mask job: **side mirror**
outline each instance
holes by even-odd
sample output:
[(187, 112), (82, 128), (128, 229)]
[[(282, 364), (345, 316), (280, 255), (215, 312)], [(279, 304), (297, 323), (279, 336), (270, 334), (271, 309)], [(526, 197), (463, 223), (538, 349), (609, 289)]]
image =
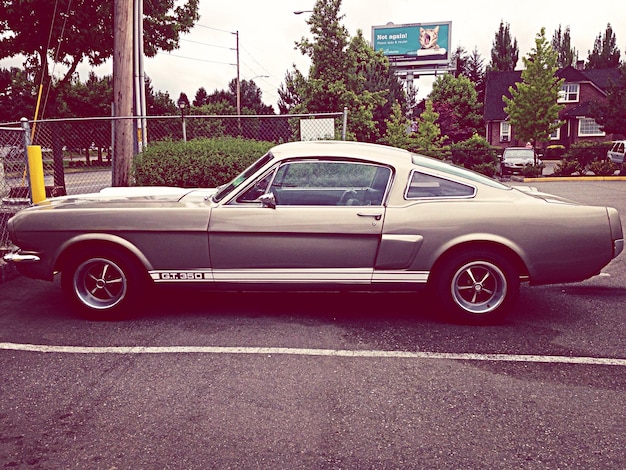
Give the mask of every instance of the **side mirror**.
[(276, 208), (276, 200), (274, 194), (270, 192), (263, 195), (258, 198), (258, 201), (262, 203), (262, 207), (274, 209)]

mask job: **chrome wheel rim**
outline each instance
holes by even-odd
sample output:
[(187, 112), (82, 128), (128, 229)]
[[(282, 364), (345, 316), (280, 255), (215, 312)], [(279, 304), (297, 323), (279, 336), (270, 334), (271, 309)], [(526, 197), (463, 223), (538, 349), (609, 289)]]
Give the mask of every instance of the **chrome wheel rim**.
[(507, 284), (506, 277), (502, 271), (494, 264), (484, 261), (474, 261), (466, 264), (457, 270), (453, 278), (451, 288), (454, 301), (463, 309), (473, 314), (485, 314), (493, 311), (499, 307), (505, 300), (507, 292)]
[(93, 309), (101, 310), (111, 308), (118, 304), (126, 295), (128, 281), (122, 269), (115, 263), (109, 259), (101, 258), (94, 258), (85, 261), (79, 265), (75, 272), (73, 282), (74, 291), (79, 300), (85, 305)]

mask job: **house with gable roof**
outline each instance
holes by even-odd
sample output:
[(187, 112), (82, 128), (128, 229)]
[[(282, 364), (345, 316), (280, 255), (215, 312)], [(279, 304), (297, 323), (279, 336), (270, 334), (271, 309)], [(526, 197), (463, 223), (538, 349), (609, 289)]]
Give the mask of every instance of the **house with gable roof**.
[[(564, 79), (559, 100), (564, 106), (558, 117), (566, 123), (551, 135), (547, 145), (562, 145), (568, 148), (572, 144), (579, 142), (601, 142), (613, 140), (614, 136), (605, 134), (595, 120), (590, 116), (592, 103), (605, 101), (610, 83), (617, 83), (619, 78), (619, 69), (583, 70), (581, 60), (576, 67), (571, 66), (558, 70), (557, 76)], [(515, 87), (516, 83), (522, 82), (521, 71), (510, 71), (506, 72), (487, 72), (484, 108), (484, 120), (486, 127), (486, 139), (493, 146), (503, 148), (514, 146), (523, 146), (527, 143), (518, 140), (506, 114), (503, 96), (511, 97), (508, 87)]]

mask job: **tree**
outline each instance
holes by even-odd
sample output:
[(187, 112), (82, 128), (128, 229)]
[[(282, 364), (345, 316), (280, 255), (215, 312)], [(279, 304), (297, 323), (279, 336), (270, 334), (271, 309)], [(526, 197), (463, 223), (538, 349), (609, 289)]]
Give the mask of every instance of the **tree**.
[(620, 57), (621, 53), (616, 44), (616, 38), (609, 22), (603, 37), (600, 33), (597, 37), (594, 44), (593, 51), (589, 51), (585, 69), (599, 69), (618, 68), (621, 62)]
[(146, 84), (146, 101), (147, 111), (149, 115), (160, 116), (177, 114), (177, 106), (171, 98), (168, 92), (154, 92), (151, 80), (147, 77)]
[(513, 129), (518, 139), (524, 142), (530, 142), (534, 148), (540, 142), (547, 140), (550, 134), (560, 127), (563, 123), (558, 120), (559, 111), (563, 108), (557, 102), (563, 79), (556, 78), (557, 66), (557, 53), (552, 49), (545, 36), (545, 28), (542, 28), (540, 33), (535, 37), (535, 45), (528, 57), (523, 58), (524, 68), (521, 75), (522, 83), (516, 83), (516, 87), (509, 87), (511, 98), (503, 96), (505, 104), (505, 111), (508, 115)]
[(111, 115), (111, 103), (113, 99), (113, 91), (112, 76), (105, 76), (99, 79), (92, 70), (89, 74), (87, 81), (83, 83), (78, 79), (72, 81), (69, 87), (65, 87), (59, 101), (65, 105), (60, 109), (61, 113), (60, 117), (107, 117)]
[(395, 147), (407, 149), (409, 148), (409, 135), (410, 123), (404, 114), (399, 104), (395, 103), (392, 110), (392, 115), (386, 121), (386, 129), (384, 137), (380, 141), (380, 143)]
[[(484, 101), (485, 90), (486, 86), (485, 79), (485, 72), (484, 61), (478, 51), (477, 47), (475, 47), (471, 54), (464, 60), (463, 67), (461, 71), (461, 74), (468, 78), (474, 85), (477, 95), (477, 101), (482, 108)], [(479, 114), (483, 114), (481, 110)]]
[(506, 26), (502, 20), (499, 29), (495, 36), (492, 46), (491, 53), (491, 61), (487, 68), (488, 71), (513, 71), (517, 65), (519, 54), (517, 39), (511, 39), (510, 26), (507, 22)]
[(438, 113), (434, 111), (432, 101), (426, 100), (425, 105), (425, 109), (416, 122), (417, 128), (416, 132), (414, 133), (413, 140), (419, 149), (425, 153), (429, 153), (433, 150), (437, 150), (443, 146), (445, 140), (447, 140), (447, 136), (442, 136), (440, 127), (437, 123), (439, 117)]
[(34, 114), (36, 105), (36, 88), (34, 84), (32, 75), (16, 67), (12, 67), (9, 69), (0, 69), (0, 122), (17, 122), (23, 117), (34, 118)]
[(179, 108), (184, 107), (184, 109), (189, 109), (190, 105), (190, 102), (186, 94), (187, 93), (181, 92), (176, 102), (176, 104)]
[[(46, 89), (52, 85), (51, 97), (54, 101), (57, 90), (69, 84), (79, 64), (85, 60), (92, 66), (100, 65), (113, 55), (113, 2), (95, 2), (91, 0), (58, 0), (54, 2), (37, 0), (3, 0), (0, 28), (4, 32), (0, 39), (0, 59), (21, 55), (25, 56), (25, 71), (37, 77), (36, 83), (41, 83)], [(153, 0), (145, 2), (144, 15), (144, 47), (146, 56), (153, 57), (159, 50), (170, 51), (178, 47), (181, 34), (188, 32), (198, 19), (198, 0), (186, 0), (184, 4), (174, 7), (174, 0)], [(63, 69), (63, 75), (58, 79), (51, 76), (53, 65), (56, 71)]]
[(456, 68), (453, 73), (455, 77), (460, 75), (464, 73), (467, 62), (469, 58), (467, 52), (463, 46), (458, 46), (456, 50), (451, 54), (451, 63), (456, 63)]
[(393, 106), (398, 104), (403, 114), (409, 116), (416, 104), (417, 91), (411, 82), (407, 81), (405, 90), (403, 84), (393, 72), (387, 59), (380, 53), (375, 52), (363, 36), (362, 30), (358, 30), (356, 35), (351, 40), (347, 50), (350, 63), (354, 63), (354, 72), (348, 72), (348, 78), (354, 80), (348, 82), (350, 89), (354, 90), (359, 94), (371, 91), (376, 102), (371, 111), (372, 117), (376, 130), (375, 135), (371, 136), (371, 141), (376, 141), (386, 134), (387, 121), (394, 111)]
[(441, 128), (441, 132), (447, 135), (452, 142), (463, 141), (482, 130), (482, 124), (481, 107), (477, 100), (477, 94), (473, 83), (464, 74), (456, 78), (450, 74), (438, 76), (433, 85), (429, 98), (433, 105), (433, 109), (439, 114), (438, 122)]
[(297, 91), (304, 88), (306, 80), (300, 71), (298, 71), (294, 63), (292, 71), (287, 70), (284, 83), (280, 85), (278, 92), (279, 96), (278, 105), (280, 114), (288, 114), (291, 110), (303, 108), (302, 101)]
[(314, 113), (337, 112), (347, 108), (350, 114), (348, 125), (348, 137), (363, 141), (375, 142), (382, 137), (386, 125), (384, 121), (391, 115), (394, 101), (400, 93), (401, 86), (391, 86), (392, 80), (398, 80), (390, 69), (388, 61), (381, 52), (374, 51), (359, 30), (354, 38), (350, 38), (347, 30), (341, 23), (343, 16), (339, 13), (342, 0), (317, 0), (312, 13), (307, 22), (311, 29), (312, 39), (302, 38), (295, 47), (312, 60), (307, 77), (296, 69), (285, 77), (285, 85), (279, 92), (281, 99), (279, 107), (283, 113), (286, 109), (291, 113)]
[(574, 65), (577, 62), (578, 54), (575, 48), (571, 44), (570, 29), (568, 25), (563, 32), (560, 24), (558, 30), (555, 30), (552, 40), (551, 45), (557, 54), (557, 67), (562, 68)]
[(193, 106), (196, 107), (200, 107), (206, 104), (207, 104), (208, 94), (205, 88), (203, 87), (202, 87), (197, 90), (193, 102)]
[[(201, 107), (208, 105), (219, 105), (217, 106), (211, 106), (210, 109), (220, 110), (220, 114), (237, 114), (237, 79), (234, 78), (229, 82), (227, 90), (214, 90), (214, 92), (199, 99), (197, 98), (202, 95), (201, 91), (203, 88), (199, 89), (194, 100), (194, 106)], [(240, 104), (242, 114), (254, 114), (263, 115), (274, 114), (274, 110), (272, 106), (266, 105), (262, 102), (262, 91), (253, 80), (241, 80), (239, 85), (240, 89)], [(234, 111), (230, 112), (231, 107)]]
[[(243, 114), (250, 114), (265, 115), (274, 114), (273, 106), (265, 105), (262, 100), (262, 91), (253, 80), (240, 80), (240, 102)], [(237, 80), (233, 79), (229, 84), (229, 91), (233, 97), (236, 104), (237, 88)]]
[(606, 102), (596, 103), (592, 106), (592, 115), (596, 121), (607, 134), (617, 134), (622, 136), (626, 136), (626, 64), (623, 64), (619, 70), (620, 75), (617, 83), (610, 83), (607, 92)]

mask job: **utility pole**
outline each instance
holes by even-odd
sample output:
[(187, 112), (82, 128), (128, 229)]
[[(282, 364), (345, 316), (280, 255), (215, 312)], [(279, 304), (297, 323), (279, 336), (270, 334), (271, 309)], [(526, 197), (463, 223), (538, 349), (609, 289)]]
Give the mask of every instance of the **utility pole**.
[(236, 35), (236, 67), (237, 71), (236, 76), (236, 93), (237, 115), (240, 116), (241, 114), (241, 93), (240, 74), (240, 70), (239, 47), (239, 34), (237, 30), (234, 34)]
[(113, 83), (115, 118), (114, 125), (115, 140), (114, 144), (113, 167), (113, 186), (129, 186), (133, 151), (133, 130), (134, 124), (132, 119), (133, 81), (133, 3), (126, 0), (114, 0), (114, 14), (113, 18), (114, 26)]

